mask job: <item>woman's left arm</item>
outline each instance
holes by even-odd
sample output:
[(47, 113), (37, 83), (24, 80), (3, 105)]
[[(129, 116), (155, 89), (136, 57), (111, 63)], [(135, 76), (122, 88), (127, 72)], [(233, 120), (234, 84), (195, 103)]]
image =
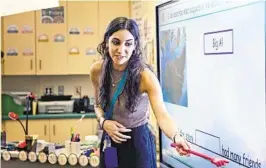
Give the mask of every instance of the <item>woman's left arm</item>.
[[(141, 84), (140, 86), (141, 92), (145, 92), (148, 94), (152, 109), (154, 113), (157, 120), (157, 122), (162, 131), (164, 132), (166, 136), (177, 143), (183, 147), (183, 148), (188, 149), (189, 147), (188, 143), (180, 136), (180, 131), (177, 125), (171, 117), (169, 113), (168, 113), (165, 105), (163, 99), (162, 91), (158, 80), (154, 73), (150, 70), (148, 68), (144, 68), (146, 69), (141, 73)], [(186, 152), (183, 153), (186, 154)]]

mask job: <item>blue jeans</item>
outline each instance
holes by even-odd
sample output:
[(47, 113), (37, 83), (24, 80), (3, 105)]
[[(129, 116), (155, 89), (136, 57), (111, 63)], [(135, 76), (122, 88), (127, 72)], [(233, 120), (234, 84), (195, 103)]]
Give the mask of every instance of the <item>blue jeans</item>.
[[(120, 143), (122, 144), (118, 144), (113, 141), (111, 141), (111, 146), (117, 148), (118, 158), (118, 163), (119, 167), (117, 168), (156, 168), (156, 151), (155, 140), (149, 129), (147, 124), (143, 125), (135, 128), (131, 128), (132, 131), (128, 133), (123, 133), (123, 134), (131, 136), (131, 139), (130, 139), (125, 142)], [(100, 168), (105, 168), (104, 161), (104, 154), (102, 151), (103, 145), (103, 141), (106, 133), (104, 131), (102, 138), (100, 148), (101, 153), (100, 162)]]

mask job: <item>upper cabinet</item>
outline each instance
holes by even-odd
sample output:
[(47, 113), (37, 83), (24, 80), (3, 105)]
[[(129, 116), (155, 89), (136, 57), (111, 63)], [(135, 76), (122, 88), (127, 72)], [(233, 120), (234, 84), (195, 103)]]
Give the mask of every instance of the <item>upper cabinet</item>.
[(30, 75), (35, 74), (35, 21), (34, 12), (26, 12), (21, 14), (11, 15), (3, 18), (3, 22), (2, 26), (3, 30), (3, 50), (5, 54), (2, 66), (3, 66), (3, 73), (6, 75)]
[(60, 6), (55, 8), (45, 9), (36, 11), (36, 51), (36, 74), (43, 75), (51, 75), (56, 74), (58, 75), (63, 74), (67, 74), (67, 7), (66, 2), (60, 1)]
[(99, 37), (100, 43), (103, 39), (103, 37), (105, 32), (108, 25), (114, 18), (119, 17), (129, 17), (130, 15), (130, 9), (129, 11), (130, 5), (130, 1), (99, 1)]
[(3, 69), (3, 75), (66, 75), (71, 74), (76, 75), (85, 74), (89, 74), (90, 66), (101, 57), (97, 51), (98, 44), (102, 42), (104, 34), (108, 24), (115, 18), (120, 16), (129, 17), (130, 15), (130, 1), (60, 1), (60, 6), (58, 7), (45, 9), (29, 12), (3, 17), (3, 22), (2, 26), (4, 31), (2, 39), (5, 56), (4, 61), (2, 65)]
[(97, 46), (99, 43), (98, 32), (99, 26), (98, 21), (99, 23), (98, 12), (98, 1), (67, 1), (68, 11), (68, 19), (67, 23), (68, 27), (68, 45), (67, 49), (68, 61), (68, 74), (89, 74), (90, 65), (97, 60)]

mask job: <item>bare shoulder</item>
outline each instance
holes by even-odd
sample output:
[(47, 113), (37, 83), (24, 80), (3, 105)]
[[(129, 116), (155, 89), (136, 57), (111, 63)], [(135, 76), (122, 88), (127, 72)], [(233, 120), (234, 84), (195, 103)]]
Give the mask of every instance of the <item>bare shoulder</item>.
[(102, 66), (103, 62), (102, 60), (98, 61), (97, 61), (92, 64), (90, 68), (90, 75), (94, 76), (99, 74), (101, 71)]
[(158, 83), (157, 77), (156, 76), (149, 68), (145, 68), (141, 73), (141, 92), (147, 92), (147, 90), (151, 89), (152, 86), (154, 86), (154, 84)]
[(141, 73), (141, 80), (145, 80), (149, 79), (153, 77), (155, 77), (155, 75), (149, 68), (145, 68)]
[(101, 71), (103, 62), (102, 60), (98, 61), (97, 61), (92, 64), (90, 68), (90, 75), (91, 81), (92, 81), (94, 85), (98, 85), (98, 81), (100, 76)]

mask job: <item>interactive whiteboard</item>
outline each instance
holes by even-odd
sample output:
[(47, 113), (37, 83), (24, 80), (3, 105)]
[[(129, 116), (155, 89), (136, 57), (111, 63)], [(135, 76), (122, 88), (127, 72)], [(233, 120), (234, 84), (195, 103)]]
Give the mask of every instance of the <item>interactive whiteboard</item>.
[[(182, 133), (191, 143), (192, 149), (211, 156), (225, 158), (231, 161), (226, 168), (266, 168), (266, 142), (265, 87), (265, 1), (246, 1), (224, 0), (220, 1), (214, 0), (186, 0), (182, 1), (173, 1), (160, 4), (156, 7), (157, 23), (157, 48), (159, 77), (163, 92), (164, 98), (168, 111), (182, 129)], [(210, 162), (195, 156), (185, 157), (180, 157), (174, 149), (170, 147), (171, 141), (161, 132), (160, 136), (161, 154), (161, 161), (165, 166), (179, 168), (210, 168), (215, 167)]]

